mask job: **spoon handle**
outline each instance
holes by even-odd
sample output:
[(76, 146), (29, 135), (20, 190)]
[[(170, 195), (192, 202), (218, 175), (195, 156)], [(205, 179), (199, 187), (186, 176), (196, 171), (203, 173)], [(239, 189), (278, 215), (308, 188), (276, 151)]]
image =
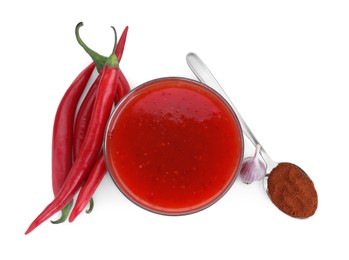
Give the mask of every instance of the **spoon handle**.
[(199, 56), (194, 53), (189, 53), (186, 57), (187, 64), (198, 79), (203, 83), (211, 87), (225, 98), (234, 111), (239, 121), (243, 131), (247, 138), (252, 142), (254, 146), (260, 145), (260, 152), (267, 165), (267, 171), (275, 167), (276, 164), (265, 151), (256, 138), (248, 126), (223, 89), (208, 68), (204, 63), (199, 57)]

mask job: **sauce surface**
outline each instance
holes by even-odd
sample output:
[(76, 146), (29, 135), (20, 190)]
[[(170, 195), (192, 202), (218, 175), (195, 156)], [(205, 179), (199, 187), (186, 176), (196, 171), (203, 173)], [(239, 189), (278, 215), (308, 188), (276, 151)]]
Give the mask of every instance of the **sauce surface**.
[(235, 116), (227, 104), (216, 94), (211, 90), (190, 80), (175, 78), (168, 78), (150, 82), (133, 91), (117, 108), (110, 122), (106, 137), (105, 152), (109, 171), (116, 184), (127, 197), (140, 206), (157, 213), (173, 215), (191, 213), (202, 209), (210, 205), (223, 195), (234, 182), (240, 166), (243, 150), (243, 142), (239, 125)]

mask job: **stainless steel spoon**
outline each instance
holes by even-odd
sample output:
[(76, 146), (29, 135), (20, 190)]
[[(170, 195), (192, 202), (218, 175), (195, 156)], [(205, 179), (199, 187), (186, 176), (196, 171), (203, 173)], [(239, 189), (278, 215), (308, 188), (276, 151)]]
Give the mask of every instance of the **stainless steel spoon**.
[[(280, 164), (272, 160), (265, 150), (261, 145), (248, 126), (223, 89), (210, 71), (200, 58), (194, 53), (190, 53), (186, 55), (186, 60), (189, 66), (192, 71), (201, 82), (207, 85), (219, 93), (230, 105), (234, 111), (240, 123), (242, 130), (245, 135), (252, 143), (256, 147), (258, 144), (260, 147), (260, 153), (266, 165), (266, 171), (267, 173), (263, 180), (263, 186), (267, 194), (271, 199), (268, 189), (268, 177), (270, 173), (273, 169)], [(302, 173), (308, 176), (303, 170), (298, 167)], [(317, 196), (316, 198), (316, 205), (317, 203)]]
[(252, 142), (254, 146), (260, 145), (260, 153), (262, 157), (266, 164), (267, 172), (268, 174), (275, 167), (279, 164), (272, 160), (270, 156), (266, 153), (265, 149), (261, 145), (248, 126), (225, 92), (208, 68), (199, 57), (199, 56), (194, 53), (190, 53), (186, 55), (186, 60), (190, 68), (197, 78), (203, 83), (207, 85), (212, 88), (224, 97), (230, 105), (234, 111), (240, 122), (243, 132), (250, 141)]

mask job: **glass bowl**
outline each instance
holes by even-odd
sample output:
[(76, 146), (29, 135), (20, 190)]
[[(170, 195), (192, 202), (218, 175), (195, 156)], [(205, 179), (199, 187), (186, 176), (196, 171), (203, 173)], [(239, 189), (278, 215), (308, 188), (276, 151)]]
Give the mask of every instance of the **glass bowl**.
[(230, 188), (234, 182), (241, 168), (244, 147), (242, 131), (238, 120), (233, 110), (221, 95), (207, 86), (197, 81), (180, 77), (165, 77), (146, 82), (130, 91), (117, 105), (112, 113), (107, 126), (104, 141), (104, 152), (108, 170), (116, 185), (125, 196), (137, 205), (152, 212), (167, 215), (184, 215), (200, 211), (210, 206), (220, 199)]

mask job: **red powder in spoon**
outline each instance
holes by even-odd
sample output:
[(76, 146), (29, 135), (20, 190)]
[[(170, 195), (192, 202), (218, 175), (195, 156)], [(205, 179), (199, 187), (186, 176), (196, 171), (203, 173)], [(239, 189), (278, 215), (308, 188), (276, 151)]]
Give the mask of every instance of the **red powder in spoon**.
[(315, 212), (317, 208), (318, 202), (317, 192), (311, 179), (296, 165), (289, 163), (281, 163), (272, 170), (268, 178), (268, 193), (273, 203), (283, 212), (293, 217), (300, 218), (306, 218), (312, 216)]

